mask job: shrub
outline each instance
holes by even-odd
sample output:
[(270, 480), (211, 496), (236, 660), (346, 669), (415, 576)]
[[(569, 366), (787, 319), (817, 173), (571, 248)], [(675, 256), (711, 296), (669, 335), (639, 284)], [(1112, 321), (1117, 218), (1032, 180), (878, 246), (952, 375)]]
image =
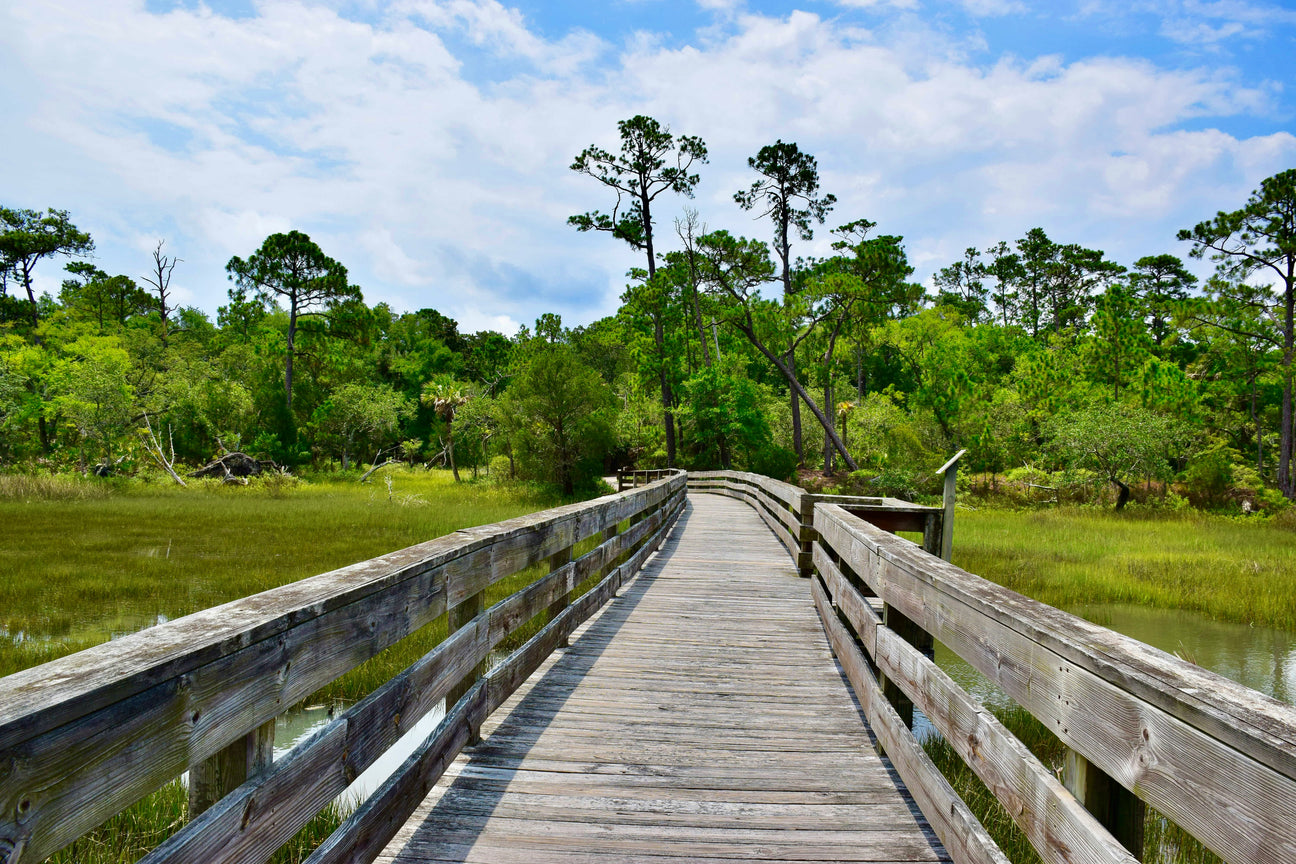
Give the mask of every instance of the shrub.
[(761, 474), (777, 480), (787, 481), (792, 478), (799, 462), (794, 451), (772, 444), (755, 452), (750, 459), (749, 469), (754, 473)]

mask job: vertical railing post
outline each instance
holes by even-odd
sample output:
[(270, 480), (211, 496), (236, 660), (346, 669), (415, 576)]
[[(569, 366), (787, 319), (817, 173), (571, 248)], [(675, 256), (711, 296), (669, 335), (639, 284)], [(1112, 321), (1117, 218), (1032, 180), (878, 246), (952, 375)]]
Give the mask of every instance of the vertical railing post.
[(270, 767), (273, 757), (275, 721), (271, 719), (207, 759), (189, 768), (189, 818), (193, 819), (243, 783)]
[[(471, 595), (449, 610), (447, 617), (448, 633), (453, 633), (472, 623), (474, 619), (485, 612), (485, 594), (484, 590)], [(447, 711), (484, 676), (488, 669), (488, 660), (484, 658), (463, 679), (450, 690), (446, 698)], [(470, 730), (469, 745), (480, 742), (480, 729), (475, 727)]]
[(808, 494), (800, 494), (799, 499), (798, 521), (800, 526), (800, 535), (797, 539), (800, 547), (797, 563), (800, 576), (808, 579), (813, 573), (813, 543), (816, 536), (813, 527), (813, 519), (815, 498)]
[(1076, 751), (1067, 748), (1064, 756), (1063, 783), (1076, 798), (1134, 857), (1143, 861), (1144, 849), (1144, 827), (1146, 815), (1146, 806), (1143, 801)]
[(963, 449), (954, 455), (938, 472), (944, 475), (943, 506), (943, 515), (941, 520), (940, 557), (947, 562), (951, 560), (957, 472), (957, 464), (961, 458), (967, 451)]
[[(572, 561), (572, 546), (567, 546), (547, 559), (550, 573), (557, 571)], [(568, 607), (571, 599), (570, 592), (565, 592), (548, 606), (548, 612), (549, 620), (552, 621)], [(558, 647), (565, 648), (569, 646), (568, 638), (564, 636)]]
[[(930, 634), (887, 602), (883, 608), (883, 625), (930, 658), (934, 653), (934, 640)], [(881, 688), (884, 695), (900, 716), (907, 727), (912, 730), (914, 721), (913, 717), (914, 707), (912, 701), (891, 681), (883, 674), (879, 673)]]

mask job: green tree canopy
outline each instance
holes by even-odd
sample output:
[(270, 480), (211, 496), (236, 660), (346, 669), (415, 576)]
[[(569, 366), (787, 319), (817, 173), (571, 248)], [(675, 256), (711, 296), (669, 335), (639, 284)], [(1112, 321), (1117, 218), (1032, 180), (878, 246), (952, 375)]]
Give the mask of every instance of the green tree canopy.
[(294, 230), (288, 233), (270, 235), (258, 250), (246, 259), (234, 256), (225, 267), (239, 291), (238, 297), (231, 291), (231, 303), (246, 303), (246, 295), (249, 291), (264, 303), (285, 303), (288, 313), (284, 384), (287, 407), (291, 411), (293, 394), (293, 368), (299, 317), (320, 314), (347, 300), (360, 298), (359, 289), (348, 284), (346, 268), (326, 255), (306, 234)]
[(507, 394), (508, 410), (516, 418), (515, 447), (532, 473), (558, 484), (565, 495), (573, 495), (577, 482), (597, 472), (602, 466), (601, 458), (611, 445), (612, 432), (609, 414), (612, 403), (611, 391), (596, 372), (581, 363), (570, 345), (559, 343), (540, 347), (532, 353), (516, 376)]

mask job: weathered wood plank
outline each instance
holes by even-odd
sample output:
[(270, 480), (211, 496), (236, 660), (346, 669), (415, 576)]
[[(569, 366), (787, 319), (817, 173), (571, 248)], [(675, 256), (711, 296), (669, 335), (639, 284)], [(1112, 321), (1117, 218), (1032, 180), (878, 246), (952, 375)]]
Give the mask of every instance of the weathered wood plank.
[(459, 750), (474, 736), (482, 723), (553, 650), (578, 624), (612, 595), (626, 572), (634, 572), (659, 536), (669, 529), (669, 523), (645, 542), (638, 553), (569, 606), (466, 693), (427, 740), (364, 804), (307, 859), (307, 864), (332, 864), (336, 862), (367, 862), (386, 845), (425, 796)]
[(1122, 862), (1132, 864), (1136, 860), (997, 719), (956, 684), (926, 656), (888, 628), (881, 627), (876, 630), (875, 660), (879, 669), (912, 700), (994, 794), (1046, 862)]
[(900, 775), (944, 845), (956, 862), (990, 862), (1008, 864), (1008, 860), (966, 805), (927, 756), (891, 705), (887, 702), (862, 653), (856, 645), (850, 633), (837, 617), (819, 579), (810, 579), (815, 603), (831, 644), (863, 707), (872, 729), (882, 743)]
[(206, 759), (319, 688), (443, 613), (449, 588), (459, 596), (478, 583), (483, 553), (489, 553), (489, 578), (501, 578), (506, 568), (530, 561), (554, 544), (603, 532), (632, 513), (682, 495), (685, 478), (677, 476), (660, 484), (483, 528), (468, 530), (191, 616), (0, 680), (0, 849), (4, 862), (41, 859), (198, 761)]
[(266, 774), (247, 783), (176, 833), (141, 862), (147, 864), (212, 861), (260, 861), (288, 840), (325, 805), (339, 794), (389, 747), (443, 700), (453, 685), (478, 666), (489, 650), (486, 631), (480, 620), (460, 629), (405, 671), (356, 704), (272, 766)]
[[(946, 860), (945, 852), (873, 748), (818, 623), (804, 582), (750, 504), (715, 495), (695, 496), (647, 568), (573, 636), (570, 649), (547, 658), (483, 725), (483, 742), (457, 760), (379, 861), (474, 860), (545, 862), (600, 856), (600, 860)], [(534, 664), (519, 658), (516, 669), (501, 667), (490, 674), (513, 679)]]
[(878, 594), (897, 606), (1045, 723), (1059, 738), (1225, 858), (1244, 863), (1296, 859), (1296, 784), (1293, 767), (1296, 710), (1172, 657), (994, 585), (902, 543), (828, 505), (816, 509), (816, 526), (822, 536)]

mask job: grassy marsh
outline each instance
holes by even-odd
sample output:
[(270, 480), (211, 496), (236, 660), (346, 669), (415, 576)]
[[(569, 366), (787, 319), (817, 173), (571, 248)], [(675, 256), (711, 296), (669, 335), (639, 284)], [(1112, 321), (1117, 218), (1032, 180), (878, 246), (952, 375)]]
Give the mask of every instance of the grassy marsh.
[(510, 518), (560, 503), (554, 497), (527, 487), (482, 483), (454, 484), (448, 472), (391, 470), (391, 489), (381, 476), (363, 487), (352, 478), (288, 485), (277, 483), (232, 487), (212, 483), (184, 489), (162, 486), (117, 486), (64, 478), (0, 478), (0, 571), (10, 575), (0, 582), (0, 676), (148, 626), (468, 527)]
[[(1122, 513), (1076, 506), (1032, 511), (992, 510), (958, 510), (953, 558), (964, 569), (1055, 607), (1073, 608), (1091, 604), (1129, 604), (1143, 607), (1189, 610), (1214, 619), (1296, 632), (1296, 532), (1278, 519), (1229, 517), (1192, 512), (1133, 510)], [(995, 798), (945, 741), (934, 735), (923, 743), (928, 753), (1014, 864), (1032, 864), (1041, 860)], [(1221, 860), (1180, 828), (1149, 808), (1145, 825), (1145, 862), (1160, 864), (1217, 864)], [(1064, 746), (1028, 712), (1013, 706), (994, 713), (1049, 768), (1061, 770)]]
[(1274, 519), (1231, 517), (1189, 512), (1134, 510), (1123, 513), (1075, 507), (1031, 511), (983, 510), (957, 512), (953, 559), (961, 568), (1060, 609), (1105, 602), (1190, 610), (1216, 619), (1296, 631), (1296, 532)]

